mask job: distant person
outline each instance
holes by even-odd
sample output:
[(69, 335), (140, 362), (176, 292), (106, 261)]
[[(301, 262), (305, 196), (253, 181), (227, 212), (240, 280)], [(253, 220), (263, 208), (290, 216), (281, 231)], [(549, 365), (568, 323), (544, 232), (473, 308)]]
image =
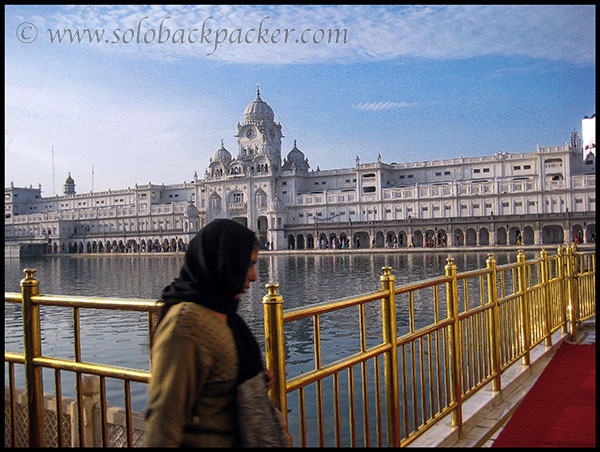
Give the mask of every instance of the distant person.
[(145, 414), (147, 425), (145, 447), (238, 447), (285, 446), (282, 420), (268, 398), (267, 387), (272, 385), (272, 373), (264, 369), (259, 347), (252, 333), (237, 312), (240, 297), (256, 278), (255, 264), (258, 258), (259, 243), (251, 230), (230, 220), (220, 219), (210, 223), (199, 232), (189, 244), (179, 276), (163, 290), (161, 299), (164, 303), (152, 346), (151, 377)]

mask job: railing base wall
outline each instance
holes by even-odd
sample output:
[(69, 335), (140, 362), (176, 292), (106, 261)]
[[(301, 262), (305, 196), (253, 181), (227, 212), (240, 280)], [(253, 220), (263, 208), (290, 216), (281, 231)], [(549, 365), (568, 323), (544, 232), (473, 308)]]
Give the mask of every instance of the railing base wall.
[(502, 391), (492, 391), (492, 383), (489, 383), (476, 393), (463, 402), (463, 438), (459, 440), (457, 427), (451, 425), (451, 419), (449, 415), (406, 447), (480, 447), (514, 412), (529, 390), (537, 380), (564, 340), (569, 339), (567, 334), (557, 330), (552, 334), (552, 346), (546, 346), (542, 343), (533, 348), (530, 353), (531, 364), (527, 366), (522, 364), (520, 360), (516, 362), (502, 373)]
[[(16, 444), (12, 444), (10, 429), (10, 423), (9, 390), (5, 387), (5, 448), (14, 447), (29, 447), (27, 415), (27, 402), (25, 389), (15, 388), (16, 417), (15, 421), (16, 429)], [(125, 412), (124, 408), (108, 406), (107, 411), (108, 447), (127, 447)], [(62, 447), (79, 447), (76, 399), (62, 396), (63, 409), (63, 432)], [(56, 431), (56, 398), (51, 394), (44, 394), (45, 426), (45, 433), (46, 447), (57, 447), (58, 443)], [(86, 434), (87, 442), (89, 447), (102, 447), (101, 430), (101, 417), (99, 404), (84, 400), (84, 405), (89, 406), (93, 409), (93, 422), (89, 423), (90, 432)], [(145, 426), (144, 413), (133, 411), (132, 414), (133, 442), (134, 447), (142, 447), (146, 429)]]

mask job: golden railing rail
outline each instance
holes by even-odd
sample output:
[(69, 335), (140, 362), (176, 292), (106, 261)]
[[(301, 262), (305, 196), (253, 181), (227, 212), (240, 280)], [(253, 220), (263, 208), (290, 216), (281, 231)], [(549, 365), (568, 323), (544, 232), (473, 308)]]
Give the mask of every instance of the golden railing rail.
[[(519, 359), (528, 366), (530, 349), (542, 342), (550, 346), (553, 332), (560, 328), (575, 341), (578, 323), (595, 315), (595, 256), (593, 252), (579, 253), (572, 244), (565, 250), (560, 245), (555, 256), (549, 256), (543, 248), (538, 258), (528, 261), (520, 250), (515, 263), (497, 266), (493, 255), (489, 255), (484, 269), (458, 273), (452, 259), (448, 258), (444, 276), (397, 287), (390, 267), (384, 267), (379, 289), (360, 295), (284, 311), (278, 284), (269, 284), (263, 300), (267, 367), (274, 372), (275, 382), (269, 394), (290, 429), (289, 412), (297, 422), (300, 446), (308, 446), (309, 440), (323, 447), (331, 440), (339, 447), (347, 440), (351, 446), (370, 445), (374, 436), (377, 446), (406, 446), (446, 416), (450, 416), (460, 435), (462, 431), (462, 404), (490, 382), (494, 391), (501, 390), (501, 374)], [(159, 303), (149, 300), (40, 295), (34, 269), (26, 269), (21, 294), (5, 292), (5, 302), (22, 303), (23, 309), (24, 354), (4, 352), (9, 369), (11, 444), (15, 445), (15, 397), (14, 364), (24, 365), (27, 397), (29, 446), (44, 446), (44, 425), (42, 368), (55, 369), (56, 413), (61, 420), (61, 371), (75, 372), (79, 445), (86, 445), (82, 411), (82, 374), (90, 374), (99, 377), (102, 445), (108, 447), (106, 416), (107, 409), (105, 377), (123, 380), (126, 421), (127, 446), (133, 445), (130, 382), (148, 383), (150, 372), (81, 361), (79, 310), (89, 308), (147, 312), (150, 345)], [(41, 355), (39, 305), (70, 307), (73, 311), (74, 361)], [(312, 318), (314, 368), (291, 377), (286, 370), (286, 325)], [(358, 348), (342, 355), (335, 350), (333, 362), (325, 362), (332, 350), (322, 347), (330, 338), (321, 338), (321, 323), (331, 316), (344, 315), (333, 320), (348, 322), (347, 310), (358, 309)], [(307, 394), (315, 389), (315, 410), (307, 409)], [(297, 394), (298, 410), (288, 410), (288, 396)], [(62, 423), (57, 421), (58, 447), (62, 446)], [(324, 382), (332, 378), (332, 395), (328, 396)], [(347, 403), (339, 394), (346, 388)], [(342, 405), (346, 406), (349, 415), (343, 416)], [(427, 321), (419, 320), (425, 312), (429, 316)], [(355, 375), (355, 366), (360, 367), (360, 376)]]
[[(541, 342), (551, 346), (553, 332), (560, 328), (576, 341), (577, 324), (595, 315), (595, 253), (578, 253), (572, 244), (566, 251), (560, 245), (555, 256), (549, 256), (543, 248), (538, 258), (526, 261), (524, 251), (519, 251), (516, 263), (497, 266), (493, 254), (489, 255), (485, 268), (457, 274), (453, 260), (448, 258), (444, 276), (403, 286), (397, 288), (389, 267), (383, 267), (380, 290), (343, 299), (320, 303), (283, 312), (283, 296), (277, 293), (277, 285), (268, 286), (269, 292), (263, 299), (265, 315), (265, 335), (268, 367), (275, 369), (278, 377), (269, 394), (288, 422), (288, 396), (296, 392), (298, 401), (297, 420), (300, 446), (309, 446), (309, 433), (316, 446), (326, 446), (326, 432), (330, 433), (336, 446), (342, 446), (342, 430), (346, 430), (349, 446), (360, 446), (356, 422), (362, 417), (362, 443), (371, 446), (371, 434), (376, 434), (378, 446), (404, 446), (412, 442), (448, 414), (462, 435), (462, 404), (490, 382), (494, 391), (501, 391), (501, 374), (520, 358), (525, 366), (530, 364), (529, 351)], [(324, 365), (320, 326), (323, 316), (358, 307), (358, 331), (360, 350)], [(285, 324), (312, 317), (313, 329), (314, 369), (283, 379), (286, 374)], [(381, 334), (381, 341), (367, 348), (365, 309), (381, 299), (380, 313), (381, 323), (375, 327)], [(341, 405), (342, 372), (347, 372), (347, 425), (342, 425)], [(417, 310), (433, 309), (431, 323), (415, 324)], [(312, 413), (307, 410), (307, 393), (311, 385), (315, 386), (316, 408)], [(356, 400), (354, 366), (360, 366), (362, 392)], [(333, 378), (332, 396), (324, 395), (324, 380)], [(333, 417), (325, 415), (324, 398), (332, 401)], [(385, 390), (385, 415), (382, 415), (382, 390)], [(374, 385), (369, 382), (369, 363), (372, 370)], [(309, 426), (310, 420), (316, 427), (314, 433)], [(383, 355), (383, 373), (379, 363)], [(406, 331), (400, 335), (402, 324)], [(374, 405), (375, 415), (369, 410)]]

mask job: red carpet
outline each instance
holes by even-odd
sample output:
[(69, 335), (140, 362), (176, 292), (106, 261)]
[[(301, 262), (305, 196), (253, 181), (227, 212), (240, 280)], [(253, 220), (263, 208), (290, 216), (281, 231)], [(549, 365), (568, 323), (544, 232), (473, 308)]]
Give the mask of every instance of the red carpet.
[(498, 436), (491, 447), (595, 447), (596, 442), (595, 377), (595, 345), (574, 345), (563, 342), (555, 355)]

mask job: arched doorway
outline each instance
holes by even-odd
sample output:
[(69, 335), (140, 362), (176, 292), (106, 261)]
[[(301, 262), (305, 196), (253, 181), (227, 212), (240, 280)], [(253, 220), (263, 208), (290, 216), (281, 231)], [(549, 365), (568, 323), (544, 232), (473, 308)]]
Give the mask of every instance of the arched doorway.
[(288, 249), (292, 249), (291, 250), (295, 249), (295, 239), (293, 235), (291, 234), (289, 234), (288, 237)]
[(383, 248), (385, 244), (385, 241), (383, 232), (379, 231), (377, 233), (376, 231), (375, 242), (376, 243), (375, 247), (379, 248)]
[(573, 237), (572, 241), (575, 243), (583, 243), (584, 237), (582, 225), (576, 224), (573, 226), (572, 237)]
[(342, 233), (344, 232), (340, 233), (340, 247), (343, 249), (349, 248), (349, 244), (348, 239), (346, 233)]
[(466, 231), (465, 245), (470, 246), (476, 246), (477, 244), (477, 234), (474, 228), (468, 228)]
[(438, 238), (438, 246), (441, 247), (446, 247), (448, 242), (447, 239), (447, 234), (445, 230), (446, 229), (440, 229), (437, 234)]
[(406, 231), (402, 230), (403, 231), (399, 231), (398, 236), (398, 247), (405, 247), (408, 245), (407, 240), (407, 235)]
[(325, 233), (321, 233), (318, 238), (318, 248), (321, 249), (325, 249), (329, 247), (329, 243), (327, 237)]
[(455, 232), (454, 242), (454, 246), (460, 246), (464, 245), (464, 234), (462, 230), (463, 229), (456, 229)]
[(267, 237), (268, 225), (268, 220), (266, 216), (260, 216), (257, 220), (257, 226), (259, 245), (261, 249), (266, 248)]
[(499, 227), (497, 231), (497, 239), (496, 241), (497, 245), (507, 245), (507, 232), (505, 228), (503, 227)]
[(595, 224), (593, 223), (586, 226), (584, 222), (585, 230), (585, 243), (595, 243)]
[(487, 229), (488, 228), (480, 228), (479, 233), (479, 245), (489, 245), (489, 233)]
[(360, 232), (356, 232), (353, 237), (353, 244), (354, 248), (360, 249), (361, 248), (369, 248), (370, 246), (369, 240), (369, 236), (366, 232), (362, 231)]
[(413, 234), (412, 240), (412, 244), (416, 247), (422, 247), (424, 242), (423, 241), (423, 234), (421, 230), (416, 230)]
[(526, 226), (523, 230), (523, 239), (522, 243), (525, 245), (529, 245), (534, 244), (535, 239), (535, 235), (532, 227), (530, 226)]
[(542, 232), (542, 238), (544, 244), (559, 244), (564, 242), (564, 235), (563, 228), (558, 225), (548, 225), (543, 227)]

